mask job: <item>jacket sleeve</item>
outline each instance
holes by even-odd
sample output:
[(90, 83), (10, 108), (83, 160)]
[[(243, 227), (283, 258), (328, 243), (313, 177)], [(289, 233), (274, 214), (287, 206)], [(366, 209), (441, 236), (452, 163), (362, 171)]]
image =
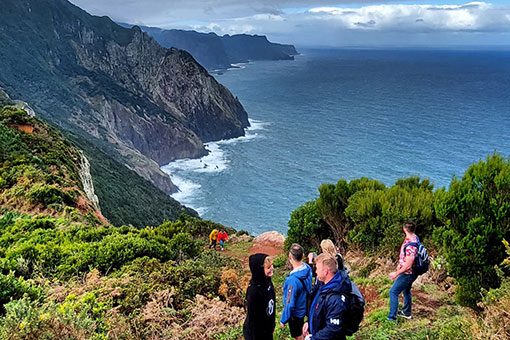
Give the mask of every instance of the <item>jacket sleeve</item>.
[(342, 295), (332, 295), (327, 299), (326, 303), (327, 308), (325, 317), (326, 319), (326, 326), (317, 332), (312, 335), (312, 340), (322, 340), (335, 339), (343, 335), (343, 321), (346, 310), (345, 297)]
[(296, 285), (295, 280), (289, 277), (284, 283), (283, 292), (283, 301), (284, 307), (280, 321), (283, 324), (287, 323), (291, 316), (291, 311), (295, 305), (296, 292), (297, 288)]

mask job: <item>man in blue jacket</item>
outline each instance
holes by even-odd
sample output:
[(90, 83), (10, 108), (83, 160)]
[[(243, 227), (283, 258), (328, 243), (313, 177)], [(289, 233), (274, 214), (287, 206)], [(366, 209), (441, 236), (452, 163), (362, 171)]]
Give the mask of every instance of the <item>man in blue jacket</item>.
[(302, 332), (303, 328), (304, 320), (307, 310), (307, 298), (311, 290), (312, 284), (312, 271), (309, 265), (302, 262), (304, 251), (302, 247), (298, 244), (293, 244), (290, 249), (289, 254), (289, 260), (293, 268), (285, 280), (283, 288), (283, 297), (284, 309), (280, 321), (281, 327), (285, 327), (286, 322), (289, 324), (290, 333), (293, 338), (297, 340), (303, 340), (303, 336)]
[(306, 336), (305, 340), (346, 340), (343, 324), (345, 314), (348, 308), (348, 302), (346, 298), (342, 293), (351, 291), (351, 284), (347, 275), (338, 269), (336, 258), (329, 254), (323, 253), (317, 257), (316, 261), (317, 271), (317, 278), (319, 282), (317, 289), (314, 289), (313, 301), (309, 313), (309, 322), (304, 324), (303, 328), (303, 332)]

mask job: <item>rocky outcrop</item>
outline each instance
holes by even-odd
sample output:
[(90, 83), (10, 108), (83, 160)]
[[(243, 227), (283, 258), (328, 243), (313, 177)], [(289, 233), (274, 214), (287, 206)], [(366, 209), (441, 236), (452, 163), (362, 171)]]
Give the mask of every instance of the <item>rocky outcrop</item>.
[(99, 199), (95, 193), (94, 188), (92, 177), (90, 171), (90, 164), (87, 158), (84, 153), (80, 151), (81, 159), (78, 165), (79, 175), (83, 186), (83, 190), (88, 198), (96, 208), (99, 212), (100, 210)]
[(5, 0), (0, 11), (0, 44), (2, 48), (0, 55), (0, 85), (8, 93), (29, 102), (41, 116), (56, 125), (80, 135), (91, 141), (107, 153), (155, 184), (167, 193), (175, 191), (175, 187), (158, 166), (179, 158), (199, 157), (207, 153), (202, 142), (241, 136), (248, 125), (247, 115), (240, 103), (185, 51), (164, 48), (138, 28), (127, 29), (119, 26), (106, 17), (93, 17), (65, 0)]

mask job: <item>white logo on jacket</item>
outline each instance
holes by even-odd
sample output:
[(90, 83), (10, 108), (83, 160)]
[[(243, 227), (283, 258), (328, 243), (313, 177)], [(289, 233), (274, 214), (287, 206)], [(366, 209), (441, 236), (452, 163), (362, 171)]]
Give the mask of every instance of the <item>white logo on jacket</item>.
[(331, 324), (339, 325), (340, 324), (340, 320), (339, 319), (335, 319), (331, 318), (330, 321)]
[(274, 301), (275, 300), (271, 299), (268, 304), (268, 306), (266, 310), (267, 315), (269, 316), (273, 314), (274, 310)]

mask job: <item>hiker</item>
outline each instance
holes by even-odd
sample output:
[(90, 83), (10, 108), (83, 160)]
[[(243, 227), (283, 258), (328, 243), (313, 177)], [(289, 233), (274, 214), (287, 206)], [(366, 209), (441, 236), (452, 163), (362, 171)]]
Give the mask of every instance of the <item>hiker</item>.
[(295, 340), (303, 340), (302, 330), (304, 322), (304, 318), (307, 312), (307, 299), (312, 287), (312, 271), (309, 265), (302, 262), (304, 253), (303, 247), (298, 244), (293, 244), (289, 251), (289, 260), (293, 269), (286, 278), (283, 287), (283, 301), (284, 307), (280, 321), (282, 329), (288, 322), (291, 335)]
[(317, 254), (314, 252), (310, 252), (308, 255), (308, 263), (312, 270), (312, 278), (316, 278), (316, 268), (315, 261), (317, 257)]
[(224, 245), (225, 241), (228, 241), (228, 237), (227, 233), (223, 230), (218, 234), (217, 238), (219, 245), (220, 243), (221, 251), (224, 251)]
[(321, 253), (316, 260), (318, 285), (312, 294), (313, 301), (309, 311), (308, 322), (303, 325), (303, 333), (306, 337), (305, 340), (346, 340), (343, 324), (348, 306), (346, 296), (342, 293), (351, 291), (351, 283), (346, 273), (338, 269), (338, 264), (336, 258), (328, 253)]
[(257, 253), (249, 257), (249, 265), (252, 276), (246, 294), (246, 302), (247, 316), (243, 326), (243, 335), (246, 340), (272, 340), (275, 326), (275, 293), (271, 278), (274, 270), (271, 258), (267, 254)]
[(345, 269), (343, 259), (341, 255), (337, 250), (337, 249), (334, 244), (330, 239), (325, 239), (321, 241), (320, 245), (323, 253), (327, 253), (335, 257), (338, 263), (338, 270), (344, 271)]
[(218, 234), (218, 230), (214, 229), (213, 229), (209, 236), (210, 243), (209, 248), (210, 250), (213, 246), (215, 251), (216, 249), (216, 245)]
[[(414, 222), (408, 221), (403, 224), (403, 231), (405, 234), (405, 239), (401, 246), (398, 266), (396, 271), (390, 273), (389, 277), (395, 281), (389, 292), (390, 298), (390, 310), (387, 319), (394, 322), (397, 318), (397, 315), (407, 319), (411, 319), (412, 300), (411, 289), (412, 284), (416, 279), (419, 274), (413, 273), (413, 268), (412, 268), (418, 249), (416, 246), (408, 244), (411, 243), (417, 244), (419, 240), (415, 233), (416, 225)], [(404, 304), (401, 312), (397, 314), (399, 301), (398, 298), (403, 291)]]

